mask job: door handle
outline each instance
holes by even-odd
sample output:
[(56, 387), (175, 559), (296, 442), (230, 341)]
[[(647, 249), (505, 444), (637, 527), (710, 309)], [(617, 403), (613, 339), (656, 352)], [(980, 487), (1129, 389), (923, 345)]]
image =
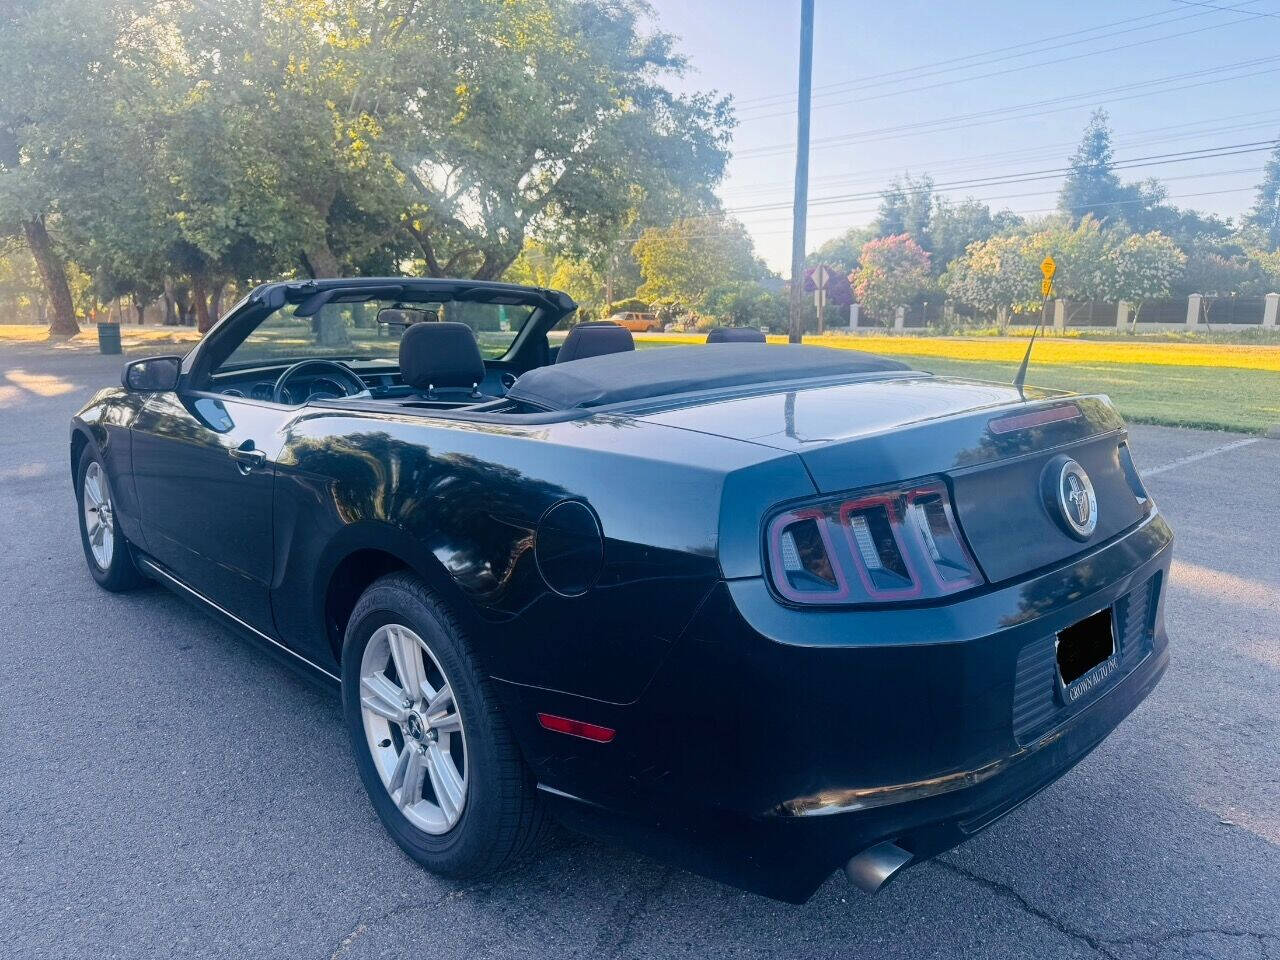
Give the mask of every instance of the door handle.
[(265, 464), (267, 458), (265, 452), (255, 448), (252, 440), (247, 440), (239, 446), (228, 451), (230, 457), (237, 462), (238, 467), (242, 473), (247, 475), (250, 471)]

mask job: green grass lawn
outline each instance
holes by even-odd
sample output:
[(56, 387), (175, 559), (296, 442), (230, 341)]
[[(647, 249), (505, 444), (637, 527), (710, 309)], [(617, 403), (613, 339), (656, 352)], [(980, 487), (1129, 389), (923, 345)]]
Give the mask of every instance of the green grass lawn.
[[(1038, 364), (1033, 355), (1026, 382), (1038, 386), (1109, 395), (1123, 415), (1130, 421), (1176, 426), (1234, 430), (1258, 433), (1280, 422), (1280, 375), (1273, 371), (1197, 366), (1163, 366), (1109, 363), (1089, 364)], [(898, 357), (915, 368), (938, 374), (1010, 382), (1016, 372), (1016, 365), (919, 356)]]
[[(1274, 370), (1229, 367), (1105, 362), (1038, 363), (1033, 352), (1027, 379), (1029, 385), (1109, 395), (1126, 420), (1164, 425), (1261, 433), (1280, 422), (1280, 374)], [(913, 368), (938, 374), (1010, 383), (1017, 370), (1018, 360), (996, 362), (921, 355), (898, 355), (879, 348), (875, 352), (901, 360)], [(665, 347), (677, 341), (657, 342), (643, 338), (637, 340), (638, 348)], [(1024, 345), (1016, 351), (1020, 360)]]

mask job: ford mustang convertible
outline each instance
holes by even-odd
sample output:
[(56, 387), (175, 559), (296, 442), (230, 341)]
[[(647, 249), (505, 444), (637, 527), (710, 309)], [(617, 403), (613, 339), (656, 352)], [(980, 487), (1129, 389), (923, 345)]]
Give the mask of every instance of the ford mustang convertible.
[(474, 281), (372, 278), (264, 284), (231, 310), (187, 356), (138, 359), (73, 417), (69, 444), (84, 550), (91, 575), (108, 591), (159, 581), (291, 663), (339, 688), (356, 766), (377, 814), (395, 843), (429, 870), (457, 878), (494, 872), (534, 849), (553, 819), (746, 889), (800, 903), (839, 868), (866, 891), (986, 828), (1078, 763), (1154, 689), (1169, 662), (1162, 610), (1173, 536), (1134, 468), (1123, 423), (1107, 399), (928, 375), (857, 351), (763, 344), (753, 332), (717, 332), (708, 344), (635, 350), (630, 331), (608, 322), (567, 326), (577, 305), (558, 291)]

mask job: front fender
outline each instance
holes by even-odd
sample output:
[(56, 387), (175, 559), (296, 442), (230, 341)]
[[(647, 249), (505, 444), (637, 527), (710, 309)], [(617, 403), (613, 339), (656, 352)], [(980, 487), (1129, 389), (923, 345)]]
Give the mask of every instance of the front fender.
[(119, 386), (100, 390), (72, 417), (70, 428), (70, 467), (73, 486), (83, 449), (88, 445), (98, 454), (107, 473), (113, 494), (116, 520), (125, 536), (134, 543), (145, 545), (142, 507), (136, 491), (130, 429), (146, 400), (146, 395), (128, 392)]

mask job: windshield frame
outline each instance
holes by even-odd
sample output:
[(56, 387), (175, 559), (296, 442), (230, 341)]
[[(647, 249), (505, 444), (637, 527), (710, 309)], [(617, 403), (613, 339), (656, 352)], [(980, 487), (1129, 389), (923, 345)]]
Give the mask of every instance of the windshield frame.
[[(486, 361), (505, 365), (521, 355), (532, 338), (540, 336), (578, 308), (576, 302), (560, 291), (487, 281), (445, 280), (418, 278), (355, 278), (271, 283), (256, 288), (213, 326), (203, 340), (183, 360), (181, 389), (208, 390), (213, 371), (230, 372), (222, 363), (271, 315), (291, 303), (312, 312), (329, 302), (361, 302), (393, 296), (403, 302), (484, 302), (535, 307), (503, 355)], [(260, 366), (286, 366), (289, 358), (272, 358), (245, 364), (244, 369)], [(306, 356), (293, 359), (333, 359), (340, 363), (353, 357), (336, 352), (334, 356)], [(395, 363), (387, 358), (360, 358), (388, 363)]]

